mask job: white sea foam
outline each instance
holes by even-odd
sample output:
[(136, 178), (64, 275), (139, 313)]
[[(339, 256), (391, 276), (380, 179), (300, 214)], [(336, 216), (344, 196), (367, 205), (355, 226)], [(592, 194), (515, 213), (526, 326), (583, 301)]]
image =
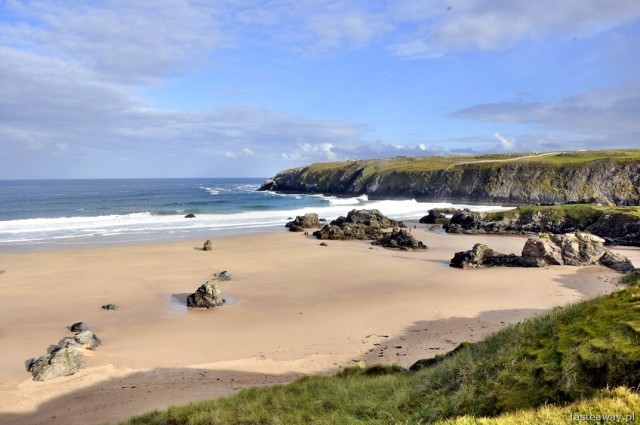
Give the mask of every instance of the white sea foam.
[(224, 214), (197, 214), (196, 219), (186, 219), (181, 215), (154, 215), (148, 212), (144, 212), (122, 215), (111, 215), (88, 217), (43, 218), (0, 221), (0, 246), (10, 246), (14, 244), (60, 240), (71, 240), (92, 238), (98, 240), (102, 238), (127, 235), (133, 236), (138, 235), (168, 235), (177, 232), (186, 237), (204, 232), (245, 232), (253, 229), (280, 228), (292, 217), (315, 211), (323, 218), (331, 221), (341, 215), (345, 216), (351, 209), (374, 208), (395, 219), (416, 219), (425, 215), (429, 209), (439, 207), (467, 208), (478, 211), (494, 210), (507, 208), (491, 206), (474, 206), (446, 203), (420, 203), (414, 200), (387, 200), (371, 201), (365, 196), (355, 198), (346, 198), (322, 197), (326, 202), (325, 206), (308, 207), (295, 209), (258, 211)]

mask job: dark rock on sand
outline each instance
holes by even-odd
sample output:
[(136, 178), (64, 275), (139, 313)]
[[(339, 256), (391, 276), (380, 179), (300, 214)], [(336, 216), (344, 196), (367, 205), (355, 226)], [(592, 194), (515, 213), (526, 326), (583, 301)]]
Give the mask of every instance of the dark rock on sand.
[(231, 279), (231, 275), (225, 270), (214, 274), (213, 277), (214, 280), (223, 281), (230, 281)]
[(212, 242), (211, 240), (208, 240), (204, 243), (203, 247), (203, 251), (211, 251), (213, 247), (212, 246)]
[(83, 322), (76, 322), (70, 326), (70, 330), (73, 332), (78, 332), (85, 331), (89, 329), (87, 324)]
[(346, 217), (341, 216), (332, 221), (328, 225), (324, 225), (322, 229), (313, 233), (318, 239), (333, 240), (346, 240), (355, 239), (364, 240), (369, 239), (378, 240), (383, 234), (383, 230), (395, 227), (406, 227), (401, 221), (391, 220), (376, 209), (371, 209), (355, 210), (350, 211)]
[(102, 305), (101, 308), (107, 310), (118, 310), (119, 308), (120, 307), (114, 304), (105, 304), (107, 305)]
[(470, 268), (475, 268), (498, 267), (502, 266), (511, 267), (542, 267), (544, 262), (534, 258), (525, 258), (512, 254), (505, 254), (497, 253), (486, 245), (478, 243), (474, 245), (472, 249), (468, 251), (456, 252), (450, 263), (451, 267), (461, 268), (465, 269)]
[(323, 242), (319, 244), (320, 246), (327, 247), (328, 245), (327, 243)]
[(623, 256), (612, 252), (604, 247), (602, 238), (586, 233), (579, 232), (562, 235), (542, 234), (530, 237), (524, 245), (521, 257), (514, 254), (507, 255), (498, 253), (487, 246), (482, 244), (477, 244), (470, 250), (456, 253), (450, 263), (450, 267), (467, 268), (497, 267), (501, 266), (514, 267), (540, 267), (548, 265), (560, 265), (583, 266), (601, 264), (622, 273), (633, 271), (634, 268), (630, 260)]
[(196, 216), (192, 213), (190, 213), (186, 215), (185, 214), (184, 218), (196, 218)]
[(220, 306), (224, 304), (224, 302), (218, 285), (216, 280), (211, 280), (201, 285), (194, 294), (192, 294), (187, 297), (187, 307), (210, 308)]
[(403, 250), (426, 250), (427, 246), (423, 242), (416, 240), (408, 230), (394, 228), (392, 232), (383, 234), (378, 240), (372, 242), (372, 245), (377, 245), (389, 248), (397, 248)]
[(318, 213), (308, 213), (303, 216), (297, 216), (294, 220), (289, 222), (285, 225), (290, 231), (295, 232), (301, 232), (305, 229), (315, 228), (322, 227), (318, 217)]

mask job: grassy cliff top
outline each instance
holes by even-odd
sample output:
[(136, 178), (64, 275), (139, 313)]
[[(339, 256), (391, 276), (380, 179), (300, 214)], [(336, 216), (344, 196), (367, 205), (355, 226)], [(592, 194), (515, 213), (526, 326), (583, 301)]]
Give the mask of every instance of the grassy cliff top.
[(379, 424), (433, 423), (451, 419), (451, 424), (478, 423), (480, 417), (494, 417), (489, 423), (536, 423), (538, 419), (550, 419), (546, 423), (569, 423), (568, 413), (623, 414), (638, 412), (640, 400), (637, 393), (623, 387), (637, 388), (640, 383), (640, 289), (637, 275), (630, 274), (632, 286), (610, 295), (552, 310), (547, 313), (505, 328), (479, 343), (469, 345), (435, 365), (414, 373), (408, 373), (396, 366), (351, 367), (334, 376), (309, 376), (286, 385), (246, 389), (233, 396), (172, 407), (164, 411), (155, 411), (128, 421), (128, 425), (157, 424)]
[(640, 220), (640, 206), (604, 206), (589, 204), (561, 204), (563, 205), (543, 206), (521, 206), (510, 210), (486, 213), (486, 218), (491, 221), (495, 221), (513, 217), (516, 214), (521, 216), (528, 217), (540, 212), (550, 219), (561, 219), (565, 217), (572, 218), (581, 223), (590, 220), (595, 220), (606, 214), (620, 215), (626, 217), (630, 220)]
[(505, 163), (521, 162), (546, 164), (556, 166), (578, 165), (598, 160), (611, 159), (618, 161), (640, 161), (640, 149), (622, 149), (620, 150), (578, 151), (568, 152), (526, 153), (457, 156), (437, 156), (399, 157), (383, 159), (361, 160), (354, 160), (339, 162), (314, 163), (306, 167), (310, 172), (340, 169), (344, 167), (353, 166), (370, 169), (376, 171), (385, 171), (414, 172), (440, 170), (471, 164), (484, 164), (491, 165)]

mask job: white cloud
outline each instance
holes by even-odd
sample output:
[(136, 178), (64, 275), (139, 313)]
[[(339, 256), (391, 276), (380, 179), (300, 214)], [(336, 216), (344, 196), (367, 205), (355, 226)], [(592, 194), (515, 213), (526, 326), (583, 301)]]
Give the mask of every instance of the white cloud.
[(514, 139), (509, 139), (505, 137), (498, 132), (495, 132), (493, 135), (498, 141), (501, 149), (506, 151), (515, 149), (516, 147), (516, 143)]
[(255, 153), (251, 148), (245, 147), (243, 149), (242, 147), (242, 151), (245, 155), (249, 155), (250, 156), (255, 154)]
[(499, 102), (476, 105), (456, 112), (452, 115), (457, 117), (482, 121), (530, 124), (543, 128), (568, 131), (593, 137), (629, 138), (640, 135), (640, 121), (638, 117), (640, 113), (640, 81), (609, 88), (587, 91), (562, 99), (543, 102), (539, 101), (511, 102)]

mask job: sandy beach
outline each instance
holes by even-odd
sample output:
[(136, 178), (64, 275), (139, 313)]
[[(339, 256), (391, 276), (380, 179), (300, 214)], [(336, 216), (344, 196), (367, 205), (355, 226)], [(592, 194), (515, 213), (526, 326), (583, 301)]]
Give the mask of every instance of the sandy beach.
[[(411, 364), (417, 360), (449, 351), (462, 341), (475, 341), (500, 328), (556, 306), (614, 291), (619, 274), (600, 266), (581, 267), (555, 266), (542, 269), (503, 269), (463, 270), (447, 267), (455, 252), (469, 249), (478, 241), (504, 253), (520, 253), (525, 238), (477, 235), (449, 235), (416, 228), (412, 233), (431, 248), (424, 252), (402, 252), (372, 246), (366, 241), (328, 241), (324, 248), (317, 239), (285, 231), (214, 239), (212, 252), (201, 251), (203, 240), (124, 246), (0, 254), (0, 376), (0, 424), (93, 424), (122, 420), (147, 410), (227, 394), (248, 386), (288, 382), (304, 374), (330, 373), (355, 362)], [(102, 339), (102, 346), (85, 354), (86, 368), (72, 376), (44, 382), (33, 382), (24, 365), (71, 333), (67, 326), (82, 320)], [(222, 269), (232, 274), (232, 281), (219, 283), (228, 304), (211, 310), (188, 310), (184, 303), (187, 295)], [(613, 249), (630, 257), (636, 266), (640, 265), (640, 251), (636, 248)], [(120, 306), (118, 311), (101, 310), (100, 306), (111, 302)]]

